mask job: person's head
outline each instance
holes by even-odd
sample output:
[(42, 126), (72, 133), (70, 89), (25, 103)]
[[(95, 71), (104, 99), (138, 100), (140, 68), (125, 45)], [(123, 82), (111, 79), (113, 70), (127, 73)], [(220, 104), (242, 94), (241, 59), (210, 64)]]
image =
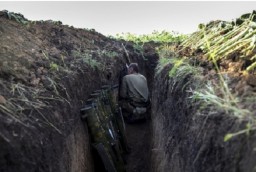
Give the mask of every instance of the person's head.
[(131, 63), (128, 67), (128, 74), (140, 73), (139, 72), (139, 68), (137, 63)]

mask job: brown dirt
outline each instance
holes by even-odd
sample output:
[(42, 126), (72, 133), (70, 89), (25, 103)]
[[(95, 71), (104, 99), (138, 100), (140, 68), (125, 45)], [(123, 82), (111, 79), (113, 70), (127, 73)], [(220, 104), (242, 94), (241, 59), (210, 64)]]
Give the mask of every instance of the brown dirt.
[[(256, 155), (254, 149), (256, 145), (256, 138), (255, 131), (251, 131), (249, 135), (244, 134), (233, 138), (227, 142), (224, 142), (224, 136), (228, 133), (234, 133), (245, 129), (248, 122), (246, 118), (242, 120), (237, 118), (225, 112), (212, 107), (204, 108), (195, 100), (192, 104), (189, 98), (192, 93), (187, 90), (193, 90), (198, 86), (200, 82), (205, 83), (210, 80), (216, 84), (218, 80), (218, 76), (212, 64), (203, 60), (204, 58), (200, 52), (195, 52), (187, 50), (182, 52), (186, 56), (191, 57), (191, 63), (200, 66), (202, 71), (202, 76), (196, 76), (197, 81), (190, 75), (186, 76), (184, 80), (180, 80), (180, 82), (175, 82), (174, 78), (167, 75), (173, 66), (169, 65), (165, 66), (161, 73), (155, 77), (152, 98), (152, 126), (153, 130), (152, 159), (152, 171), (175, 172), (238, 172), (250, 172), (255, 170), (256, 165), (255, 161)], [(254, 101), (247, 100), (255, 98), (255, 85), (251, 84), (256, 81), (248, 81), (256, 75), (252, 73), (247, 75), (243, 75), (241, 61), (235, 61), (225, 60), (219, 62), (222, 74), (230, 79), (228, 83), (232, 93), (239, 97), (241, 101), (240, 106), (249, 110), (255, 115), (256, 105)], [(229, 63), (236, 64), (235, 72), (231, 65), (223, 66), (224, 63)]]
[(130, 152), (126, 157), (127, 164), (126, 167), (127, 172), (149, 172), (150, 170), (151, 142), (151, 121), (147, 120), (146, 122), (142, 122), (131, 124), (126, 124), (127, 135), (128, 143), (130, 147)]
[[(169, 172), (222, 172), (250, 172), (255, 170), (255, 161), (256, 155), (254, 150), (256, 146), (255, 132), (237, 137), (228, 142), (223, 142), (224, 135), (230, 132), (236, 132), (245, 128), (246, 120), (241, 121), (225, 113), (211, 107), (198, 113), (200, 107), (198, 101), (191, 104), (186, 100), (192, 94), (183, 90), (190, 87), (194, 88), (194, 82), (187, 84), (191, 76), (186, 77), (184, 82), (176, 83), (167, 75), (172, 66), (166, 66), (161, 73), (153, 79), (156, 63), (158, 58), (154, 49), (156, 45), (152, 43), (145, 44), (143, 56), (134, 50), (132, 42), (118, 41), (106, 37), (92, 30), (78, 29), (52, 21), (45, 21), (31, 22), (19, 15), (19, 19), (8, 16), (6, 12), (0, 12), (0, 142), (0, 171), (12, 172), (16, 171), (39, 172), (52, 171), (56, 172), (85, 171), (95, 171), (87, 125), (81, 121), (79, 111), (91, 93), (106, 84), (117, 84), (119, 72), (127, 61), (127, 54), (122, 45), (124, 45), (132, 62), (137, 62), (142, 69), (141, 73), (148, 78), (150, 90), (152, 94), (152, 119), (143, 124), (127, 124), (127, 134), (131, 149), (131, 153), (126, 156), (127, 162), (126, 168), (128, 172), (144, 171)], [(246, 101), (248, 97), (255, 97), (256, 83), (255, 73), (245, 74), (241, 71), (248, 66), (248, 62), (236, 60), (239, 54), (235, 53), (230, 58), (217, 62), (223, 74), (229, 78), (231, 91), (242, 100), (241, 107), (247, 108), (256, 113), (256, 106), (255, 102)], [(191, 63), (196, 64), (201, 68), (203, 75), (198, 77), (205, 81), (210, 80), (217, 83), (218, 77), (213, 65), (207, 61), (200, 50), (191, 50), (187, 48), (178, 55), (191, 57)]]
[[(97, 89), (106, 84), (114, 84), (118, 83), (119, 72), (127, 62), (127, 58), (122, 43), (124, 44), (132, 62), (138, 62), (142, 69), (141, 73), (152, 79), (152, 72), (148, 72), (151, 76), (147, 75), (146, 69), (154, 67), (155, 63), (152, 66), (152, 54), (147, 57), (150, 60), (144, 61), (141, 55), (134, 52), (132, 43), (111, 39), (92, 30), (78, 29), (59, 23), (61, 22), (45, 21), (29, 22), (23, 16), (11, 13), (12, 15), (20, 17), (20, 20), (8, 17), (7, 12), (0, 12), (0, 97), (0, 171), (12, 172), (17, 171), (45, 171), (66, 172), (75, 171), (94, 171), (93, 162), (91, 154), (90, 142), (88, 134), (87, 125), (81, 121), (79, 111), (92, 92)], [(20, 22), (25, 20), (27, 24)]]

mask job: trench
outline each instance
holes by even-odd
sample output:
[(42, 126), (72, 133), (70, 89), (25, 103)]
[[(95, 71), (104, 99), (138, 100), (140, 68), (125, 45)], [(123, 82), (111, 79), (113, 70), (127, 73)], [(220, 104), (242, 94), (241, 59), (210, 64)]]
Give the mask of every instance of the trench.
[[(124, 172), (122, 171), (131, 172), (150, 172), (151, 164), (151, 157), (152, 135), (152, 129), (151, 112), (150, 108), (146, 114), (146, 120), (140, 121), (133, 123), (128, 123), (124, 120), (125, 126), (125, 133), (127, 140), (127, 144), (129, 151), (121, 154), (123, 163), (121, 162), (122, 167), (123, 164), (124, 168), (120, 168), (116, 164), (120, 163), (120, 162), (115, 162), (115, 158), (112, 157), (114, 163), (116, 167), (116, 172)], [(140, 73), (144, 75), (147, 79), (150, 93), (152, 91), (154, 71), (155, 65), (156, 67), (158, 57), (154, 55), (155, 56), (148, 57), (152, 60), (145, 61), (139, 57), (136, 62), (140, 64), (141, 68)], [(106, 167), (106, 162), (104, 162), (105, 157), (102, 156), (102, 152), (100, 152), (92, 146), (92, 154), (94, 165), (94, 171), (98, 172), (107, 171), (113, 169), (107, 169), (110, 167)], [(91, 131), (94, 124), (90, 124), (87, 118), (86, 125), (89, 129), (89, 134), (91, 137), (91, 145), (95, 145), (94, 140), (95, 142), (94, 136), (96, 132)], [(118, 96), (117, 89), (113, 89), (111, 92), (112, 96)], [(102, 92), (102, 90), (94, 91), (95, 92)], [(101, 123), (103, 127), (106, 124)], [(117, 100), (116, 97), (113, 99)], [(91, 94), (92, 95), (95, 93)], [(100, 97), (102, 96), (97, 96)]]
[(152, 135), (151, 128), (151, 122), (152, 121), (148, 120), (146, 122), (133, 124), (126, 124), (127, 134), (128, 143), (130, 146), (131, 152), (127, 155), (126, 160), (127, 161), (126, 168), (127, 172), (148, 172), (150, 171), (150, 167), (151, 145), (151, 133)]
[[(124, 155), (125, 162), (125, 170), (129, 172), (211, 172), (216, 171), (220, 172), (224, 171), (231, 172), (239, 171), (248, 172), (252, 172), (255, 167), (255, 162), (251, 160), (256, 157), (255, 151), (251, 151), (255, 146), (255, 132), (252, 132), (250, 136), (243, 135), (234, 139), (232, 142), (224, 142), (223, 139), (226, 133), (236, 131), (244, 127), (244, 123), (231, 116), (218, 112), (210, 115), (209, 111), (201, 111), (198, 115), (198, 104), (190, 102), (188, 98), (191, 93), (183, 90), (195, 87), (196, 79), (190, 74), (182, 76), (178, 82), (173, 78), (169, 77), (169, 71), (173, 68), (172, 64), (165, 66), (160, 73), (155, 74), (151, 67), (152, 63), (143, 67), (143, 74), (147, 76), (151, 95), (151, 109), (146, 122), (132, 124), (126, 123), (126, 132), (128, 143), (130, 147), (130, 153)], [(157, 57), (154, 57), (153, 64)]]
[[(146, 115), (146, 121), (139, 122), (131, 124), (127, 123), (126, 124), (126, 132), (127, 136), (128, 144), (130, 147), (130, 153), (125, 156), (127, 162), (126, 163), (126, 171), (129, 172), (151, 172), (152, 163), (151, 161), (152, 138), (152, 132), (151, 107), (150, 109)], [(142, 70), (142, 74), (147, 78), (150, 95), (150, 99), (152, 99), (153, 88), (154, 82), (155, 69), (157, 65), (157, 62), (159, 58), (157, 54), (155, 52), (150, 54), (145, 57), (149, 61), (140, 60), (140, 61), (144, 62), (139, 64), (144, 64)]]
[[(9, 100), (8, 108), (16, 107), (14, 113), (19, 120), (10, 116), (2, 109), (0, 116), (0, 130), (0, 171), (12, 172), (16, 171), (39, 172), (53, 171), (60, 172), (75, 172), (94, 171), (104, 172), (104, 166), (99, 160), (92, 148), (91, 139), (88, 135), (88, 126), (81, 119), (79, 111), (92, 92), (100, 88), (103, 84), (117, 83), (117, 75), (125, 61), (127, 52), (133, 62), (137, 62), (148, 80), (149, 88), (151, 95), (151, 109), (147, 122), (134, 124), (126, 124), (126, 133), (130, 151), (122, 157), (126, 162), (124, 165), (127, 172), (241, 172), (253, 172), (256, 168), (255, 160), (256, 156), (256, 135), (255, 131), (233, 138), (228, 142), (222, 141), (226, 133), (233, 133), (245, 129), (247, 123), (215, 109), (198, 111), (200, 107), (197, 102), (192, 103), (187, 100), (192, 93), (185, 91), (195, 87), (196, 80), (190, 75), (180, 76), (178, 83), (175, 77), (170, 77), (169, 72), (173, 67), (171, 63), (165, 66), (155, 75), (155, 70), (158, 59), (153, 45), (144, 45), (144, 55), (136, 53), (132, 43), (113, 40), (93, 31), (86, 31), (50, 22), (41, 22), (26, 26), (9, 19), (4, 12), (0, 12), (1, 33), (1, 58), (4, 62), (0, 72), (0, 88), (1, 108)], [(19, 96), (26, 96), (29, 101), (38, 103), (42, 107), (38, 109), (33, 103), (25, 104)], [(102, 70), (96, 66), (98, 61), (102, 61), (106, 70)], [(43, 89), (39, 97), (33, 95), (38, 89)], [(95, 57), (96, 61), (88, 61), (93, 63), (86, 63), (89, 57)], [(25, 109), (15, 112), (21, 105), (25, 105)], [(250, 106), (256, 110), (255, 102), (250, 102)], [(18, 67), (17, 71), (11, 70), (14, 66)], [(18, 49), (16, 45), (24, 45)], [(14, 94), (15, 88), (19, 88)], [(123, 47), (124, 44), (127, 51)], [(206, 70), (206, 74), (210, 72)]]

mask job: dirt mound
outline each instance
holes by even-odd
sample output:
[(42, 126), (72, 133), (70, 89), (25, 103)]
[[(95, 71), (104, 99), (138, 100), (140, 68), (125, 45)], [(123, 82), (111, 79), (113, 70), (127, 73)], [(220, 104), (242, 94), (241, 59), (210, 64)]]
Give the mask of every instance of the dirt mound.
[(144, 61), (140, 55), (134, 53), (132, 43), (114, 40), (92, 30), (78, 29), (53, 21), (29, 21), (20, 14), (11, 13), (3, 10), (0, 14), (0, 91), (0, 123), (1, 128), (0, 137), (0, 171), (74, 171), (92, 171), (93, 169), (87, 126), (82, 123), (80, 119), (79, 111), (90, 94), (95, 90), (106, 84), (117, 84), (119, 72), (127, 61), (127, 55), (132, 62), (138, 62), (142, 69), (142, 73), (146, 74), (145, 69), (150, 67), (151, 61)]

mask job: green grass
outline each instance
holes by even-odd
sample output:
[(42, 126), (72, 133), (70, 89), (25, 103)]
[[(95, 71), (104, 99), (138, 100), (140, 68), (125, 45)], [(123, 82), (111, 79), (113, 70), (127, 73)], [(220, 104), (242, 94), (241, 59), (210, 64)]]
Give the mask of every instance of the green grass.
[(184, 40), (187, 36), (183, 34), (181, 34), (174, 32), (170, 32), (163, 30), (165, 31), (155, 31), (150, 34), (136, 35), (137, 34), (127, 33), (118, 34), (114, 37), (117, 39), (123, 39), (127, 41), (131, 41), (137, 43), (144, 43), (153, 41), (154, 42), (161, 43), (165, 43), (180, 42)]
[[(194, 90), (193, 94), (190, 98), (201, 101), (207, 105), (203, 107), (213, 106), (217, 109), (240, 119), (245, 119), (248, 121), (246, 129), (241, 130), (235, 133), (229, 133), (225, 135), (224, 140), (225, 142), (236, 136), (243, 134), (256, 129), (256, 120), (251, 110), (242, 108), (242, 101), (235, 95), (231, 91), (225, 78), (221, 73), (219, 66), (217, 64), (217, 60), (226, 58), (229, 55), (235, 52), (239, 51), (244, 54), (243, 59), (242, 60), (250, 58), (253, 59), (251, 56), (255, 47), (255, 36), (253, 36), (256, 32), (249, 25), (253, 22), (249, 19), (239, 26), (236, 26), (233, 30), (228, 33), (224, 35), (218, 35), (209, 32), (206, 27), (201, 27), (200, 34), (197, 33), (197, 36), (201, 35), (202, 40), (195, 42), (193, 40), (189, 43), (191, 47), (202, 48), (203, 46), (203, 50), (208, 57), (209, 61), (212, 61), (218, 76), (218, 80), (217, 83), (210, 82), (204, 87), (198, 90)], [(250, 66), (245, 70), (250, 71), (254, 70), (256, 66), (255, 62)], [(183, 46), (187, 44), (188, 42), (183, 43)]]
[[(168, 65), (172, 65), (169, 75), (172, 79), (172, 83), (171, 88), (177, 87), (177, 83), (185, 88), (189, 83), (194, 85), (196, 87), (190, 87), (191, 96), (189, 97), (192, 103), (199, 103), (202, 108), (211, 110), (214, 109), (220, 112), (223, 112), (228, 115), (231, 115), (239, 119), (248, 121), (246, 128), (233, 133), (229, 133), (225, 136), (224, 141), (227, 141), (234, 137), (245, 133), (249, 134), (250, 131), (256, 129), (256, 120), (251, 110), (246, 108), (249, 106), (244, 106), (246, 100), (239, 97), (235, 94), (229, 86), (228, 76), (223, 75), (217, 63), (219, 60), (226, 59), (235, 52), (238, 52), (242, 55), (237, 57), (242, 61), (247, 59), (252, 61), (251, 65), (246, 68), (246, 72), (254, 72), (256, 68), (256, 55), (254, 54), (256, 47), (255, 45), (256, 41), (256, 27), (253, 27), (256, 23), (250, 19), (245, 19), (241, 25), (233, 25), (229, 23), (217, 23), (206, 26), (201, 24), (200, 30), (194, 33), (180, 44), (181, 49), (179, 52), (172, 47), (167, 45), (162, 46), (157, 49), (159, 56), (159, 62), (156, 71), (156, 76)], [(200, 77), (201, 73), (199, 68), (188, 63), (187, 59), (191, 57), (186, 57), (178, 58), (181, 51), (187, 48), (194, 50), (202, 49), (205, 58), (207, 56), (208, 61), (213, 63), (213, 66), (216, 72), (217, 76), (214, 81), (209, 81), (206, 85), (204, 81), (196, 80), (196, 76)], [(188, 79), (192, 81), (184, 84), (185, 79), (188, 75), (193, 76)]]
[(77, 51), (72, 51), (72, 55), (75, 59), (75, 62), (81, 62), (86, 64), (92, 68), (94, 69), (98, 68), (96, 69), (100, 69), (102, 64), (97, 60), (93, 58), (93, 55), (91, 53), (87, 52), (81, 53), (83, 52)]
[[(210, 27), (204, 25), (200, 25), (200, 30), (194, 33), (184, 41), (182, 42), (181, 47), (185, 48), (189, 47), (195, 50), (200, 48), (205, 54), (205, 55), (209, 57), (209, 60), (215, 60), (226, 59), (236, 52), (241, 54), (237, 57), (241, 60), (247, 60), (252, 61), (251, 65), (247, 67), (246, 71), (251, 72), (255, 71), (256, 67), (256, 60), (255, 56), (256, 44), (256, 23), (251, 19), (255, 18), (253, 13), (249, 18), (243, 19), (243, 23), (239, 25), (228, 22), (222, 22), (214, 24)], [(220, 25), (224, 23), (224, 27)]]

